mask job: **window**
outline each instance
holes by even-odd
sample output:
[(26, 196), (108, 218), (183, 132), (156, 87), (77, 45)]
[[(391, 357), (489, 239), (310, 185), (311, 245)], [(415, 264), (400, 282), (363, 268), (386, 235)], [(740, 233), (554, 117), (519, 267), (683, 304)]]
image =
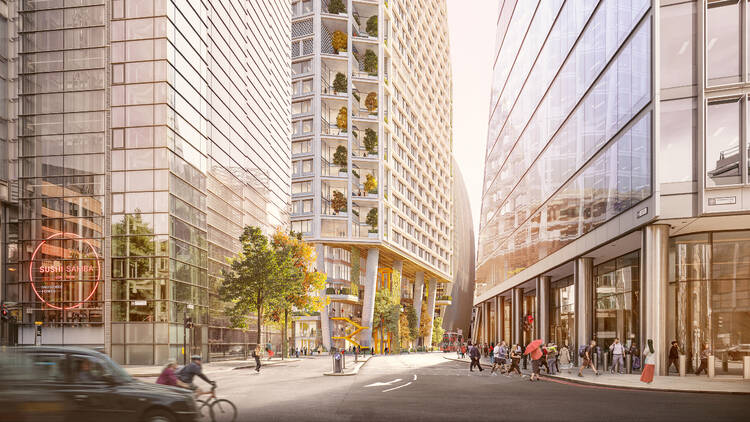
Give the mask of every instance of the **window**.
[(312, 60), (303, 60), (305, 61), (296, 62), (292, 64), (292, 76), (295, 76), (312, 72)]
[(292, 104), (292, 115), (297, 115), (306, 113), (310, 113), (311, 109), (311, 100), (304, 100), (306, 101), (294, 102)]
[(693, 180), (693, 158), (696, 118), (696, 102), (694, 98), (684, 99), (661, 102), (660, 154), (661, 168), (660, 180), (662, 183), (671, 182), (688, 182)]
[(696, 69), (695, 65), (694, 42), (696, 30), (696, 6), (695, 2), (691, 2), (661, 8), (661, 88), (670, 88), (695, 84)]
[(312, 92), (312, 79), (307, 79), (309, 80), (298, 81), (292, 82), (293, 91), (293, 95), (297, 96), (300, 95), (304, 95)]
[(311, 141), (309, 140), (304, 140), (306, 141), (293, 142), (292, 145), (292, 154), (301, 154), (310, 153), (311, 151)]
[(313, 199), (308, 199), (304, 200), (298, 200), (292, 201), (292, 214), (306, 214), (312, 212), (313, 203)]
[(311, 190), (312, 185), (310, 181), (305, 181), (307, 182), (293, 182), (292, 185), (292, 194), (303, 194), (312, 193), (312, 188)]
[(707, 170), (706, 177), (706, 186), (709, 187), (740, 183), (740, 113), (741, 109), (739, 99), (729, 99), (708, 104), (706, 122), (706, 151), (705, 166)]
[(292, 231), (300, 233), (310, 233), (312, 230), (312, 221), (310, 220), (302, 220), (298, 221), (292, 221), (291, 223), (291, 227)]
[(308, 174), (312, 173), (313, 162), (312, 158), (307, 160), (303, 160), (293, 161), (292, 165), (293, 169), (293, 176), (299, 176), (304, 174)]
[(706, 47), (707, 60), (706, 67), (708, 85), (714, 85), (730, 83), (739, 81), (741, 52), (740, 47), (740, 32), (741, 22), (740, 5), (738, 1), (730, 2), (709, 1), (709, 5), (706, 18), (707, 22)]
[(312, 132), (312, 122), (311, 118), (306, 120), (298, 121), (293, 122), (293, 136), (308, 134)]

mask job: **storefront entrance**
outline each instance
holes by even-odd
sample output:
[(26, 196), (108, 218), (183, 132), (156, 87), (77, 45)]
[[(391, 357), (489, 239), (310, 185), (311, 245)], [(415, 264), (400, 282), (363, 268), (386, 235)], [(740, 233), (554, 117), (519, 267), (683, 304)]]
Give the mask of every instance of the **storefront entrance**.
[(594, 267), (595, 308), (594, 337), (602, 350), (607, 350), (617, 337), (627, 347), (638, 342), (640, 331), (640, 252), (636, 251), (606, 262)]

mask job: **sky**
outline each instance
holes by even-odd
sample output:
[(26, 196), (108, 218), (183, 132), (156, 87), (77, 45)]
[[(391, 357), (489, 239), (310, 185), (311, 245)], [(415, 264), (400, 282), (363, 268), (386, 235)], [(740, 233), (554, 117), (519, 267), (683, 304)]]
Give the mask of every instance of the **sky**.
[(498, 0), (447, 0), (453, 82), (453, 152), (464, 178), (471, 200), (475, 237), (478, 233), (479, 217), (481, 206), (485, 150), (488, 120), (496, 20), (498, 9)]

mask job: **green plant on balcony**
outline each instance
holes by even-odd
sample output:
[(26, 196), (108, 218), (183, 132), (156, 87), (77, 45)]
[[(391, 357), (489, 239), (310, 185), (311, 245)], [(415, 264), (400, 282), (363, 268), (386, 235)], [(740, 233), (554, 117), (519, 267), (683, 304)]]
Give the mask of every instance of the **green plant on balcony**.
[(331, 206), (334, 212), (337, 214), (341, 212), (345, 212), (347, 209), (347, 198), (342, 192), (334, 190), (333, 193), (333, 198), (331, 201)]
[(348, 154), (347, 147), (343, 145), (339, 145), (334, 153), (333, 158), (333, 164), (341, 167), (340, 170), (346, 172), (348, 163)]
[(369, 111), (371, 114), (375, 114), (377, 110), (378, 106), (377, 92), (369, 92), (365, 100), (365, 106)]
[(347, 76), (340, 72), (338, 72), (335, 77), (334, 79), (333, 86), (334, 92), (338, 93), (347, 91)]
[(348, 123), (347, 121), (348, 117), (348, 112), (347, 107), (341, 107), (336, 118), (336, 124), (340, 131), (345, 132), (347, 131)]
[(374, 37), (378, 37), (378, 17), (377, 15), (373, 15), (367, 20), (366, 27), (366, 31), (370, 36)]
[(343, 52), (347, 52), (347, 45), (348, 37), (346, 33), (337, 30), (333, 32), (331, 44), (333, 48), (336, 53)]
[(329, 295), (334, 295), (336, 292), (335, 288), (331, 287), (327, 287), (325, 291), (326, 294)]
[(346, 8), (344, 3), (343, 0), (330, 0), (330, 2), (328, 6), (328, 12), (332, 14), (346, 13)]
[(364, 184), (364, 187), (367, 193), (377, 193), (377, 189), (378, 185), (376, 178), (371, 174), (367, 174), (366, 176), (366, 180)]
[(367, 49), (364, 55), (364, 70), (373, 76), (377, 75), (378, 69), (378, 59), (377, 54), (370, 49)]
[(357, 91), (353, 91), (352, 93), (358, 104), (361, 100), (361, 98), (358, 92)]
[(378, 231), (378, 209), (376, 208), (372, 208), (368, 213), (366, 219), (366, 223), (371, 226), (369, 233), (377, 233)]
[(451, 301), (452, 299), (453, 298), (449, 295), (441, 295), (438, 300), (445, 301)]
[(353, 15), (353, 17), (355, 21), (358, 26), (361, 25), (359, 17), (359, 14), (356, 12), (354, 12)]
[(376, 131), (370, 128), (366, 128), (365, 131), (364, 141), (364, 145), (368, 153), (373, 155), (377, 154), (378, 150), (378, 135)]

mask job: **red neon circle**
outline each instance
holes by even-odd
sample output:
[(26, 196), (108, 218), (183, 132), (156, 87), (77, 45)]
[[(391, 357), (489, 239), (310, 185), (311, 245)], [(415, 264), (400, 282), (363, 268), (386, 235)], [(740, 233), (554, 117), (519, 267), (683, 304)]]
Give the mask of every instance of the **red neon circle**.
[[(63, 233), (61, 232), (50, 236), (41, 242), (34, 251), (31, 257), (29, 268), (29, 281), (31, 282), (31, 286), (35, 294), (43, 303), (52, 308), (60, 310), (65, 310), (78, 308), (84, 303), (91, 299), (98, 287), (101, 276), (101, 267), (99, 264), (99, 256), (93, 246), (89, 241), (74, 233)], [(62, 307), (54, 305), (45, 300), (38, 292), (35, 286), (32, 274), (33, 272), (33, 266), (34, 260), (38, 252), (47, 241), (55, 237), (62, 236), (69, 236), (80, 239), (88, 245), (93, 253), (94, 253), (97, 265), (97, 278), (96, 283), (91, 292), (84, 300), (72, 306), (66, 307)]]

